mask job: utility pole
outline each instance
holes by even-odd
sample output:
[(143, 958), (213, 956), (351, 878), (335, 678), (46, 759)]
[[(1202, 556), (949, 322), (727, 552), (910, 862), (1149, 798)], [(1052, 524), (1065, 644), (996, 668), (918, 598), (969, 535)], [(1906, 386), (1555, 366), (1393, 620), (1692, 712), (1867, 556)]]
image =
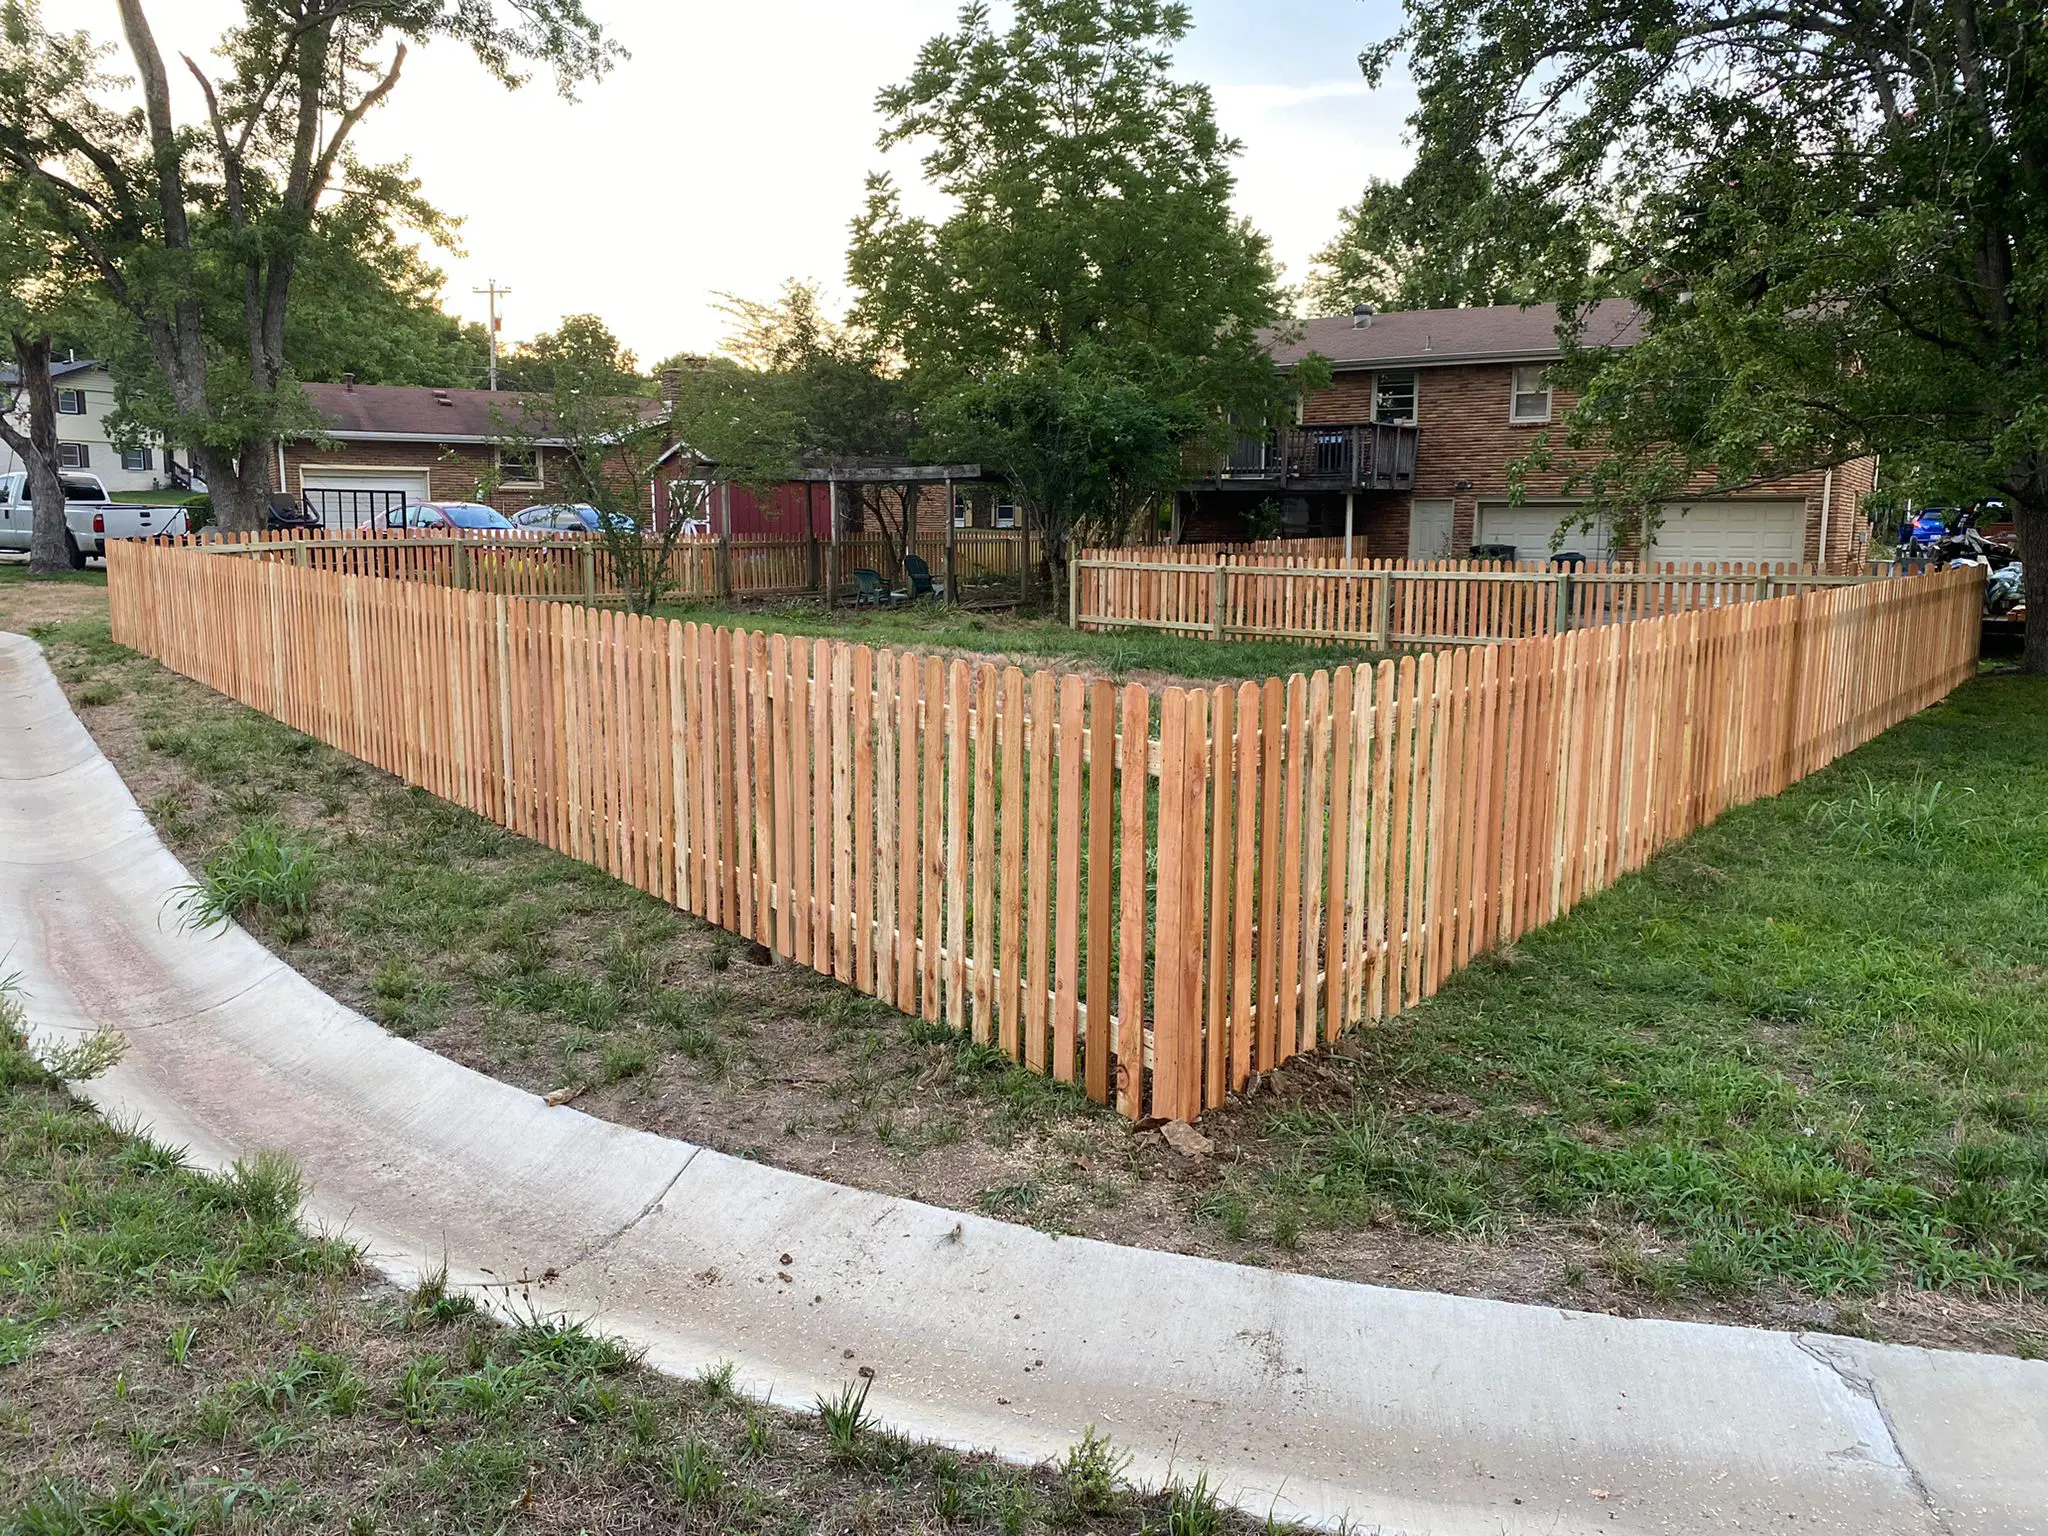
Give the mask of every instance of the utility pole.
[(487, 280), (487, 288), (471, 290), (475, 294), (489, 296), (489, 355), (488, 390), (495, 392), (498, 386), (497, 372), (498, 366), (500, 320), (497, 309), (497, 298), (511, 294), (510, 288), (498, 286), (493, 278)]

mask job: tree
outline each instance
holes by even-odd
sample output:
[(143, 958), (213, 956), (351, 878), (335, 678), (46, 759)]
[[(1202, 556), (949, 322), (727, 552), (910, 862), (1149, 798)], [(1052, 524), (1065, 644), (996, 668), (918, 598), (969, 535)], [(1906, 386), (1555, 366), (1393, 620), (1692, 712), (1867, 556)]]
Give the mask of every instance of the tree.
[(1590, 256), (1577, 227), (1546, 201), (1497, 189), (1484, 165), (1467, 155), (1429, 155), (1399, 182), (1371, 179), (1359, 201), (1342, 211), (1339, 233), (1317, 253), (1305, 290), (1312, 311), (1338, 314), (1364, 302), (1386, 311), (1532, 303), (1547, 296), (1549, 274), (1559, 265), (1583, 274)]
[[(1571, 459), (1594, 504), (1627, 529), (1653, 521), (1659, 502), (1709, 468), (1723, 489), (1880, 452), (1890, 482), (1908, 469), (1926, 489), (1959, 500), (2000, 493), (2016, 511), (2030, 609), (2048, 613), (2048, 60), (2037, 7), (2008, 0), (1953, 0), (1937, 8), (1872, 0), (1788, 0), (1762, 7), (1725, 0), (1478, 0), (1409, 0), (1404, 30), (1364, 57), (1370, 74), (1405, 48), (1419, 90), (1418, 139), (1481, 154), (1496, 183), (1600, 221), (1602, 257), (1592, 276), (1638, 298), (1646, 313), (1646, 339), (1626, 352), (1577, 355), (1559, 373), (1585, 392), (1550, 452)], [(2029, 625), (2026, 667), (2048, 674), (2048, 623)], [(1559, 281), (1553, 295), (1572, 306), (1586, 298), (1584, 281)]]
[[(969, 391), (949, 431), (990, 407), (1009, 421), (1065, 419), (1048, 401), (1074, 401), (1118, 376), (1118, 393), (1171, 380), (1154, 403), (1163, 419), (1191, 404), (1216, 431), (1228, 414), (1261, 418), (1291, 392), (1269, 359), (1263, 333), (1283, 312), (1265, 239), (1230, 211), (1236, 143), (1218, 129), (1208, 88), (1174, 78), (1170, 53), (1190, 27), (1188, 8), (1155, 0), (1017, 0), (1008, 29), (997, 32), (983, 3), (965, 7), (955, 32), (926, 43), (907, 82), (880, 93), (884, 146), (923, 142), (923, 174), (956, 210), (939, 222), (908, 216), (888, 175), (871, 176), (867, 206), (856, 223), (847, 269), (858, 294), (852, 319), (908, 368), (910, 395), (923, 406)], [(1049, 529), (1047, 546), (1057, 577), (1065, 556), (1065, 529)], [(1086, 349), (1092, 360), (1069, 378), (1065, 363)], [(1105, 359), (1144, 356), (1145, 366), (1107, 365)], [(1048, 490), (1036, 498), (1046, 506), (1065, 504)]]
[[(560, 90), (603, 73), (618, 52), (573, 0), (413, 0), (244, 0), (242, 20), (218, 46), (227, 69), (218, 81), (185, 57), (206, 105), (204, 125), (181, 125), (171, 113), (171, 75), (140, 0), (118, 0), (126, 45), (139, 84), (140, 110), (126, 110), (99, 71), (106, 52), (82, 33), (50, 34), (29, 0), (5, 0), (5, 52), (0, 54), (0, 163), (33, 190), (63, 229), (72, 252), (138, 327), (162, 386), (153, 430), (189, 447), (226, 528), (258, 527), (268, 490), (270, 445), (280, 436), (317, 427), (289, 368), (286, 338), (290, 298), (309, 244), (330, 219), (405, 211), (399, 172), (360, 163), (349, 148), (356, 127), (397, 87), (409, 44), (445, 37), (463, 43), (508, 87), (530, 61), (552, 66)], [(212, 300), (223, 288), (233, 295), (230, 321)], [(236, 345), (219, 342), (232, 323)]]
[(1031, 524), (1043, 529), (1058, 574), (1063, 572), (1070, 543), (1078, 536), (1121, 545), (1185, 478), (1185, 453), (1204, 433), (1207, 418), (1199, 402), (1158, 377), (1141, 360), (1085, 345), (1066, 357), (1042, 355), (980, 383), (963, 386), (934, 402), (926, 425), (932, 441), (947, 456), (976, 460), (1011, 482)]
[(542, 332), (500, 362), (501, 387), (512, 390), (552, 392), (566, 385), (584, 389), (601, 387), (616, 394), (644, 393), (645, 380), (640, 376), (636, 356), (622, 345), (600, 317), (588, 313), (567, 315), (553, 332)]
[[(554, 354), (546, 391), (505, 396), (503, 444), (527, 453), (546, 443), (547, 462), (563, 499), (588, 505), (598, 513), (598, 530), (631, 612), (650, 613), (675, 589), (674, 551), (688, 520), (708, 514), (709, 476), (760, 489), (796, 473), (799, 450), (795, 423), (758, 384), (758, 376), (725, 359), (679, 371), (675, 399), (666, 406), (622, 387), (615, 354), (588, 347)], [(677, 501), (657, 512), (649, 488), (663, 475)]]

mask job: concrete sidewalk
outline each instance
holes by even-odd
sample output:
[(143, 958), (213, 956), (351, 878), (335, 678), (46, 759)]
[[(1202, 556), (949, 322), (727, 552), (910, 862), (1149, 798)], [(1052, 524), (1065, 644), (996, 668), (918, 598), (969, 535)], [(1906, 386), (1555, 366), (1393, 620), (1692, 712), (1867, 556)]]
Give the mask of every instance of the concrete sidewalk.
[(0, 633), (0, 972), (19, 971), (32, 1026), (51, 1037), (111, 1024), (131, 1039), (124, 1063), (86, 1090), (107, 1114), (214, 1166), (272, 1147), (297, 1158), (312, 1187), (311, 1218), (346, 1231), (401, 1280), (446, 1262), (453, 1280), (496, 1289), (501, 1302), (587, 1315), (679, 1373), (731, 1358), (746, 1390), (796, 1407), (872, 1368), (872, 1406), (897, 1430), (1025, 1460), (1059, 1455), (1092, 1422), (1135, 1454), (1134, 1475), (1153, 1483), (1202, 1468), (1247, 1510), (1360, 1531), (1462, 1533), (1808, 1531), (2048, 1534), (2048, 1364), (1707, 1325), (1641, 1321), (1328, 1281), (1074, 1239), (833, 1185), (606, 1123), (494, 1081), (389, 1035), (316, 989), (237, 928), (208, 937), (183, 930), (170, 901), (188, 879), (74, 716), (31, 641)]

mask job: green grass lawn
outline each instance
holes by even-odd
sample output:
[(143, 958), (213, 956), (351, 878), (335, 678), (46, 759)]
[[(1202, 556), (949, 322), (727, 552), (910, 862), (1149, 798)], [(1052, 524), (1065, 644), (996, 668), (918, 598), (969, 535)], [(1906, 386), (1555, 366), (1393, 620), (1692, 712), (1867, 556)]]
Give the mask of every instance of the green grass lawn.
[(0, 587), (17, 587), (24, 588), (45, 583), (105, 587), (107, 578), (104, 568), (61, 572), (43, 575), (31, 575), (25, 558), (12, 561), (0, 561)]
[(108, 642), (103, 615), (39, 626), (60, 679), (166, 839), (289, 962), (390, 1029), (525, 1088), (578, 1087), (591, 1113), (850, 1183), (1112, 1240), (1549, 1303), (1857, 1329), (1860, 1307), (1881, 1336), (2034, 1352), (2047, 1346), (2048, 1222), (2048, 682), (1988, 675), (1780, 797), (1734, 811), (1552, 927), (1474, 965), (1425, 1006), (1278, 1073), (1245, 1105), (1204, 1118), (1216, 1155), (1186, 1161), (1069, 1090), (798, 967), (760, 963), (744, 942), (321, 746)]
[(344, 1243), (303, 1233), (293, 1222), (302, 1185), (289, 1163), (268, 1153), (222, 1177), (186, 1170), (176, 1153), (119, 1134), (71, 1098), (24, 1046), (12, 1002), (0, 994), (0, 1532), (8, 1536), (198, 1536), (202, 1533), (663, 1532), (956, 1531), (1018, 1533), (1064, 1530), (1250, 1535), (1260, 1523), (1218, 1509), (1204, 1481), (1142, 1498), (1121, 1483), (1121, 1456), (1092, 1436), (1057, 1465), (1027, 1471), (906, 1442), (875, 1427), (857, 1377), (814, 1416), (775, 1412), (736, 1396), (729, 1367), (686, 1383), (654, 1376), (616, 1341), (541, 1318), (499, 1327), (433, 1281), (409, 1294), (379, 1283)]
[(1295, 1103), (1247, 1129), (1271, 1154), (1208, 1197), (1211, 1216), (1246, 1229), (1351, 1227), (1383, 1213), (1433, 1231), (1502, 1233), (1528, 1222), (1591, 1216), (1655, 1229), (1654, 1256), (1630, 1241), (1613, 1258), (1655, 1290), (1745, 1291), (1779, 1279), (1816, 1293), (1867, 1293), (1894, 1284), (2013, 1292), (2048, 1287), (2048, 682), (2008, 675), (1985, 677), (1782, 796), (1731, 813), (1560, 922), (1458, 975), (1434, 1001), (1347, 1046), (1350, 1103)]
[(956, 651), (1008, 657), (1023, 666), (1056, 665), (1086, 669), (1116, 678), (1158, 676), (1206, 680), (1258, 679), (1354, 663), (1376, 654), (1356, 647), (1299, 645), (1281, 642), (1224, 642), (1143, 630), (1086, 633), (1044, 616), (970, 611), (933, 601), (893, 608), (832, 608), (806, 598), (745, 609), (715, 604), (679, 604), (662, 607), (661, 614), (683, 620), (755, 630), (849, 639), (879, 647)]
[(208, 499), (208, 493), (183, 491), (167, 488), (162, 490), (118, 491), (109, 493), (109, 501), (134, 504), (184, 506), (196, 501)]

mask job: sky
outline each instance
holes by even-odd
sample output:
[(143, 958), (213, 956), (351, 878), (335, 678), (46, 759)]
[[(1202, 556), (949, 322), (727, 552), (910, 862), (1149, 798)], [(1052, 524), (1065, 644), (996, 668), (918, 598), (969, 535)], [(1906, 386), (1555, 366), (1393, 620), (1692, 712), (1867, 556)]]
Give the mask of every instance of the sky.
[[(444, 304), (466, 318), (483, 319), (487, 300), (471, 290), (498, 282), (506, 345), (551, 328), (567, 313), (597, 312), (645, 364), (680, 350), (712, 350), (728, 331), (716, 295), (772, 299), (788, 276), (816, 280), (839, 302), (849, 222), (861, 206), (867, 172), (888, 166), (917, 209), (915, 153), (880, 154), (875, 93), (907, 76), (919, 45), (955, 24), (957, 0), (587, 0), (589, 9), (632, 56), (574, 102), (561, 101), (544, 75), (508, 94), (457, 45), (442, 40), (409, 56), (399, 88), (357, 133), (362, 154), (381, 161), (408, 158), (430, 202), (461, 219), (462, 254), (433, 254), (449, 277)], [(1409, 158), (1402, 127), (1413, 97), (1400, 81), (1369, 93), (1355, 64), (1358, 51), (1397, 25), (1398, 0), (1192, 0), (1195, 26), (1176, 54), (1179, 73), (1212, 85), (1223, 130), (1242, 141), (1236, 207), (1269, 236), (1287, 281), (1298, 282), (1370, 175), (1399, 176)], [(153, 0), (148, 9), (164, 55), (203, 57), (240, 8), (230, 0)], [(56, 5), (108, 41), (120, 39), (114, 0)], [(180, 70), (176, 109), (189, 119), (200, 108), (196, 90)]]

